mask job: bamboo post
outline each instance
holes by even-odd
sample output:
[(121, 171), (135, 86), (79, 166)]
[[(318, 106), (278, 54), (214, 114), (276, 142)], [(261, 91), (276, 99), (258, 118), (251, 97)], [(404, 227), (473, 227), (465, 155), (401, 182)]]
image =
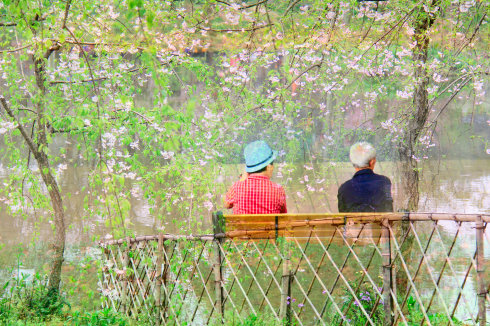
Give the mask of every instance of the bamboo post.
[[(109, 285), (110, 273), (109, 268), (106, 264), (101, 270), (100, 281), (101, 279), (103, 291), (104, 290), (109, 290)], [(104, 299), (102, 302), (102, 307), (104, 308), (108, 308), (111, 306), (112, 298), (104, 295)], [(104, 263), (111, 260), (111, 255), (110, 251), (107, 247), (107, 246), (103, 248), (104, 256)], [(114, 287), (116, 287), (116, 284), (114, 284)]]
[(283, 268), (281, 282), (281, 291), (280, 312), (279, 316), (284, 325), (291, 325), (291, 283), (292, 279), (291, 270), (290, 251), (289, 244), (284, 237), (282, 238), (283, 246), (282, 245), (283, 259)]
[(214, 240), (216, 245), (215, 254), (215, 261), (213, 267), (215, 282), (215, 309), (219, 316), (219, 323), (224, 324), (224, 302), (223, 279), (222, 266), (223, 262), (223, 258), (221, 248), (222, 237), (217, 235), (222, 235), (224, 232), (224, 221), (222, 211), (213, 212), (212, 217), (213, 222)]
[(127, 245), (126, 249), (123, 254), (123, 264), (122, 268), (124, 273), (122, 275), (123, 279), (122, 294), (122, 303), (123, 313), (127, 314), (129, 310), (128, 286), (128, 276), (129, 256), (130, 246), (131, 248), (130, 237), (126, 238)]
[(222, 211), (212, 212), (212, 218), (214, 235), (216, 236), (218, 234), (224, 234), (225, 232), (225, 221)]
[[(413, 247), (414, 239), (414, 235), (410, 233), (410, 222), (411, 224), (413, 214), (406, 209), (402, 209), (398, 211), (403, 214), (401, 221), (401, 226), (400, 226), (402, 237), (405, 237), (400, 249), (400, 258), (405, 260), (407, 265), (412, 265), (411, 252)], [(404, 273), (403, 269), (400, 265), (396, 273), (398, 273), (397, 278), (398, 285), (397, 289), (398, 293), (396, 294), (403, 297), (407, 295), (409, 284), (408, 275)], [(430, 214), (427, 219), (425, 220), (430, 220)]]
[(162, 266), (163, 260), (163, 234), (160, 234), (158, 241), (157, 258), (156, 271), (155, 269), (156, 276), (155, 299), (155, 309), (157, 314), (156, 319), (156, 324), (157, 326), (161, 325), (161, 311), (162, 305), (161, 294), (162, 280), (164, 269)]
[(382, 223), (382, 233), (380, 241), (381, 241), (382, 252), (383, 270), (383, 290), (384, 312), (384, 319), (383, 326), (391, 326), (393, 323), (393, 318), (392, 314), (393, 310), (393, 302), (391, 292), (393, 284), (392, 271), (392, 266), (391, 245), (390, 243), (391, 237), (388, 220), (384, 220)]
[(167, 317), (167, 312), (170, 301), (169, 294), (168, 284), (170, 265), (168, 246), (167, 246), (164, 241), (162, 245), (163, 251), (164, 264), (163, 269), (163, 289), (164, 287), (163, 301), (162, 305), (163, 307), (163, 318), (166, 322), (168, 315)]
[(485, 264), (484, 251), (484, 229), (485, 227), (481, 216), (478, 216), (476, 222), (476, 248), (477, 252), (476, 259), (477, 278), (478, 288), (478, 313), (479, 325), (482, 326), (486, 325), (486, 308), (485, 304), (486, 298), (487, 288), (485, 284), (485, 277), (484, 268)]

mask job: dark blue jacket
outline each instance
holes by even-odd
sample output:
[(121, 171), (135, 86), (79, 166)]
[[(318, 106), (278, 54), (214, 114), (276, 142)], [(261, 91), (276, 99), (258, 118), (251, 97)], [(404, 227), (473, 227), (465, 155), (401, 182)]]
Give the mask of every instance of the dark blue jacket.
[(370, 169), (363, 169), (356, 172), (352, 178), (341, 185), (338, 191), (338, 208), (339, 212), (393, 212), (393, 201), (391, 193), (391, 181), (387, 177), (376, 174)]

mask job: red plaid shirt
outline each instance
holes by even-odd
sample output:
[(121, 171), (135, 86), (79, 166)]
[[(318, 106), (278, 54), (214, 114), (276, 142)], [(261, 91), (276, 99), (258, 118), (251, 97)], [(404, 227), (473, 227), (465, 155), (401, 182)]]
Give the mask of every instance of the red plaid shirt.
[(226, 195), (225, 199), (233, 208), (233, 214), (264, 214), (287, 213), (285, 190), (279, 185), (271, 181), (268, 177), (261, 175), (252, 175), (254, 174), (248, 176), (246, 180), (242, 181), (238, 181), (234, 183)]

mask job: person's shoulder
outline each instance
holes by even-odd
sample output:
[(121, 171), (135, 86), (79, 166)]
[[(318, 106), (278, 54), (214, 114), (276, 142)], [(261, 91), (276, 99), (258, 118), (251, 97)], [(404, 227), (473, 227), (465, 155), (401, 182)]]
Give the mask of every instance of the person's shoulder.
[(383, 181), (387, 183), (391, 183), (391, 180), (386, 176), (378, 174), (375, 174), (377, 177), (378, 178)]
[(280, 189), (284, 188), (279, 184), (272, 181), (270, 181), (271, 186), (277, 188), (282, 188)]
[(352, 179), (353, 178), (349, 179), (343, 183), (339, 186), (339, 192), (342, 188), (343, 189), (347, 187), (350, 187), (348, 186), (352, 183)]
[(230, 188), (235, 188), (239, 187), (239, 186), (244, 184), (245, 181), (238, 180), (234, 182)]
[(276, 189), (284, 191), (284, 188), (281, 186), (283, 185), (281, 185), (270, 180), (269, 179), (271, 187)]

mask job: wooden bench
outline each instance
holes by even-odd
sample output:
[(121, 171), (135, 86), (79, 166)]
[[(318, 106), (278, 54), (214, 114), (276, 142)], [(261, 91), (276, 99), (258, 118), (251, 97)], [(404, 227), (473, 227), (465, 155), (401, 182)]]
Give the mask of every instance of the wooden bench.
[[(358, 235), (366, 224), (371, 236), (376, 237), (382, 224), (400, 221), (424, 221), (453, 220), (470, 222), (477, 221), (481, 214), (469, 214), (459, 215), (443, 213), (412, 213), (408, 212), (386, 213), (303, 213), (269, 214), (240, 215), (224, 214), (219, 211), (213, 213), (213, 232), (227, 238), (252, 239), (272, 239), (280, 237), (297, 237), (302, 238), (314, 236), (322, 238), (329, 237), (341, 227), (345, 231), (349, 229), (353, 231), (350, 237), (355, 237), (356, 231)], [(483, 216), (484, 223), (490, 220), (488, 216)]]

